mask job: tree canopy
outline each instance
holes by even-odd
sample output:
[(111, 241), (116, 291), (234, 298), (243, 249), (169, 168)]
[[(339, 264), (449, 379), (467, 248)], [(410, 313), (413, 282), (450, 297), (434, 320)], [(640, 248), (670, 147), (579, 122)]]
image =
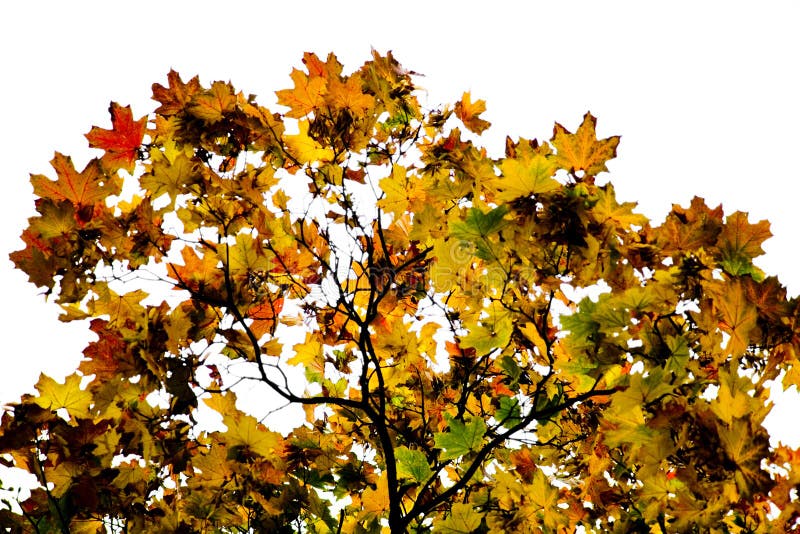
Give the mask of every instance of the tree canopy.
[(768, 277), (753, 263), (770, 234), (769, 223), (707, 205), (700, 197), (676, 206), (658, 226), (617, 197), (604, 176), (620, 137), (597, 138), (595, 117), (587, 113), (575, 128), (555, 124), (551, 140), (506, 138), (505, 154), (492, 156), (480, 144), (486, 103), (466, 93), (454, 104), (426, 110), (418, 101), (414, 75), (388, 54), (373, 53), (372, 59), (348, 75), (332, 53), (324, 59), (308, 52), (291, 75), (292, 87), (277, 91), (278, 113), (226, 82), (186, 81), (175, 71), (153, 86), (154, 114), (138, 118), (127, 106), (111, 103), (111, 129), (96, 125), (85, 137), (99, 155), (80, 170), (59, 152), (52, 159), (54, 176), (31, 176), (37, 211), (22, 234), (25, 247), (10, 257), (63, 311), (63, 321), (85, 321), (93, 334), (78, 369), (62, 383), (42, 373), (34, 393), (4, 408), (0, 425), (0, 463), (35, 475), (35, 488), (4, 499), (0, 525), (26, 532), (256, 532), (361, 533), (798, 531), (799, 451), (773, 444), (763, 422), (770, 410), (769, 390), (798, 384), (799, 307), (775, 277)]

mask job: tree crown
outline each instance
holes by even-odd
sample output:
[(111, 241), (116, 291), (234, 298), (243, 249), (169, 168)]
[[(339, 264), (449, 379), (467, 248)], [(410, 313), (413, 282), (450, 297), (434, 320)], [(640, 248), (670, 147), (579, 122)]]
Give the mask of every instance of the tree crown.
[[(63, 309), (64, 321), (86, 320), (96, 338), (87, 345), (79, 369), (62, 384), (42, 374), (35, 390), (4, 411), (0, 431), (1, 462), (35, 473), (39, 487), (0, 514), (0, 524), (40, 532), (166, 531), (179, 532), (434, 532), (677, 531), (712, 528), (731, 533), (797, 528), (797, 450), (771, 445), (763, 422), (770, 409), (768, 388), (797, 383), (798, 303), (754, 265), (770, 226), (694, 199), (687, 208), (675, 205), (663, 223), (655, 227), (601, 179), (620, 137), (597, 139), (595, 117), (587, 113), (574, 132), (556, 123), (551, 140), (507, 139), (504, 155), (493, 158), (479, 144), (486, 104), (467, 93), (452, 106), (425, 110), (416, 98), (414, 78), (390, 55), (376, 53), (360, 69), (347, 75), (333, 53), (324, 59), (309, 53), (291, 74), (293, 87), (278, 91), (279, 114), (222, 81), (206, 86), (170, 71), (166, 85), (154, 84), (155, 113), (137, 120), (130, 108), (111, 103), (111, 130), (95, 126), (85, 137), (103, 154), (78, 171), (69, 157), (57, 153), (52, 162), (56, 177), (32, 176), (37, 212), (22, 235), (25, 248), (11, 255), (14, 262)], [(244, 409), (236, 394), (249, 389), (262, 397), (256, 408)], [(293, 418), (285, 433), (267, 427), (279, 418)]]

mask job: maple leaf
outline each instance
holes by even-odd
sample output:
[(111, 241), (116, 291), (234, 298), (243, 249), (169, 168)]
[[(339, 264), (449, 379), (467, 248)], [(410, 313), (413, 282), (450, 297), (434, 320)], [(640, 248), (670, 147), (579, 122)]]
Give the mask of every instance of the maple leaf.
[(76, 220), (78, 217), (74, 205), (67, 201), (53, 202), (49, 199), (42, 199), (37, 205), (37, 209), (42, 216), (31, 219), (29, 228), (37, 238), (36, 246), (41, 251), (48, 251), (52, 252), (52, 248), (37, 240), (39, 239), (50, 240), (59, 237), (68, 235), (78, 230), (82, 225)]
[(503, 174), (502, 178), (494, 182), (501, 191), (497, 195), (498, 200), (505, 201), (510, 201), (518, 198), (545, 193), (559, 189), (562, 185), (552, 177), (558, 167), (553, 159), (544, 154), (524, 151), (516, 158), (506, 158), (499, 164)]
[(30, 282), (38, 287), (45, 287), (51, 290), (55, 284), (53, 277), (56, 268), (55, 264), (57, 260), (52, 255), (52, 250), (45, 240), (41, 238), (38, 231), (28, 228), (23, 231), (21, 238), (25, 245), (24, 249), (11, 253), (9, 257), (16, 267), (27, 274)]
[(382, 516), (389, 507), (389, 503), (388, 486), (384, 478), (378, 480), (376, 488), (367, 488), (361, 496), (361, 511), (359, 514), (360, 519), (367, 518), (373, 518)]
[(192, 461), (193, 467), (199, 469), (201, 473), (188, 479), (188, 484), (201, 486), (203, 485), (218, 486), (223, 485), (234, 476), (234, 471), (228, 459), (228, 452), (226, 447), (221, 444), (216, 444), (206, 453), (198, 454)]
[(251, 273), (267, 272), (273, 267), (272, 260), (272, 252), (263, 248), (259, 242), (251, 235), (242, 233), (237, 235), (235, 244), (229, 246), (223, 257), (225, 265), (230, 269), (231, 275), (238, 277), (246, 277)]
[(205, 120), (208, 124), (213, 124), (222, 120), (226, 114), (232, 112), (235, 108), (237, 100), (232, 86), (228, 83), (218, 81), (213, 83), (209, 90), (194, 94), (187, 109), (193, 116)]
[(282, 444), (282, 439), (279, 433), (268, 430), (253, 417), (248, 415), (223, 416), (223, 423), (228, 428), (224, 435), (228, 447), (242, 447), (252, 452), (268, 459), (273, 459), (278, 457), (279, 450)]
[(169, 264), (169, 269), (178, 281), (179, 285), (193, 292), (207, 291), (212, 293), (223, 284), (222, 273), (219, 268), (221, 261), (215, 251), (210, 249), (205, 249), (201, 258), (194, 248), (186, 246), (181, 249), (184, 266), (174, 263)]
[(505, 428), (510, 428), (520, 422), (520, 404), (517, 398), (507, 396), (503, 396), (499, 398), (499, 406), (495, 415), (495, 417)]
[(410, 477), (421, 484), (425, 482), (432, 476), (432, 471), (429, 463), (424, 453), (418, 450), (411, 450), (406, 447), (402, 446), (394, 450), (398, 465), (398, 475)]
[(363, 92), (362, 85), (360, 77), (354, 74), (349, 77), (343, 82), (336, 78), (330, 79), (326, 99), (335, 108), (348, 110), (357, 116), (367, 114), (369, 110), (375, 106), (374, 97)]
[(504, 348), (508, 343), (512, 334), (513, 326), (509, 317), (504, 314), (498, 314), (491, 318), (488, 318), (475, 325), (470, 325), (470, 329), (469, 333), (461, 338), (461, 345), (465, 348), (473, 348), (480, 354), (486, 354), (497, 348)]
[(113, 128), (109, 130), (94, 126), (86, 136), (90, 147), (104, 149), (105, 153), (101, 161), (110, 174), (121, 168), (132, 174), (145, 131), (147, 118), (143, 117), (134, 121), (130, 106), (123, 107), (113, 101), (109, 108)]
[(600, 221), (605, 222), (609, 221), (619, 228), (627, 229), (631, 226), (637, 226), (641, 227), (646, 224), (647, 219), (644, 215), (632, 212), (636, 206), (636, 202), (625, 202), (621, 204), (617, 202), (613, 186), (610, 183), (597, 190), (597, 202), (594, 208), (594, 212)]
[(300, 365), (305, 368), (307, 377), (316, 381), (320, 380), (324, 375), (325, 361), (322, 349), (322, 344), (309, 333), (305, 341), (294, 346), (294, 355), (286, 362), (291, 365)]
[(90, 309), (97, 316), (109, 316), (109, 322), (122, 327), (132, 328), (146, 320), (145, 308), (139, 303), (148, 296), (144, 290), (139, 289), (120, 295), (105, 285), (100, 285), (94, 289), (97, 297), (90, 302)]
[(402, 165), (394, 164), (390, 175), (380, 180), (378, 185), (385, 194), (378, 202), (378, 206), (399, 218), (411, 206), (421, 205), (428, 196), (428, 192), (425, 187), (425, 181), (408, 172)]
[(155, 156), (160, 151), (154, 151), (153, 158), (153, 163), (149, 172), (144, 174), (140, 179), (141, 187), (151, 193), (153, 199), (157, 199), (163, 194), (167, 194), (173, 204), (178, 195), (182, 194), (189, 184), (196, 182), (196, 166), (183, 151), (172, 154), (167, 154), (163, 157)]
[(505, 223), (503, 219), (508, 212), (508, 207), (500, 206), (486, 213), (477, 208), (471, 208), (463, 222), (455, 222), (450, 225), (450, 235), (456, 238), (472, 243), (476, 249), (476, 256), (482, 259), (489, 260), (494, 257), (493, 248), (490, 237), (501, 229)]
[(712, 411), (728, 426), (736, 419), (742, 418), (755, 409), (754, 404), (760, 404), (760, 402), (747, 393), (752, 386), (752, 382), (746, 378), (737, 376), (735, 372), (731, 373), (724, 370), (720, 370), (719, 375), (719, 387), (716, 398), (711, 404)]
[(616, 395), (610, 408), (604, 412), (603, 417), (604, 422), (607, 426), (605, 430), (605, 443), (610, 447), (616, 447), (624, 443), (639, 445), (644, 445), (652, 439), (654, 433), (652, 429), (647, 428), (643, 409), (634, 396), (624, 396)]
[(334, 161), (334, 152), (329, 148), (323, 147), (308, 135), (309, 123), (305, 120), (301, 120), (298, 124), (299, 132), (295, 135), (286, 135), (284, 139), (289, 152), (301, 165), (317, 161), (326, 162)]
[(81, 377), (76, 374), (69, 375), (63, 384), (57, 382), (51, 377), (41, 374), (36, 386), (39, 396), (34, 399), (35, 403), (45, 409), (51, 410), (66, 409), (74, 417), (89, 417), (89, 408), (93, 401), (93, 396), (91, 392), (81, 388)]
[(50, 163), (56, 172), (58, 178), (54, 181), (42, 175), (31, 175), (31, 182), (36, 196), (52, 200), (67, 200), (77, 207), (77, 212), (84, 212), (82, 208), (93, 207), (97, 204), (104, 202), (108, 196), (118, 194), (121, 188), (121, 182), (105, 174), (101, 168), (98, 160), (91, 160), (80, 173), (76, 171), (70, 157), (56, 152)]
[(737, 468), (735, 480), (740, 493), (745, 496), (751, 495), (755, 492), (760, 492), (769, 487), (771, 481), (769, 476), (761, 467), (762, 460), (767, 454), (769, 446), (768, 440), (765, 438), (763, 429), (759, 427), (755, 434), (750, 430), (748, 420), (736, 420), (729, 426), (720, 426), (719, 431), (719, 437), (725, 452), (735, 464)]
[(675, 204), (671, 212), (667, 217), (663, 225), (657, 229), (657, 241), (661, 247), (683, 252), (714, 245), (723, 225), (723, 211), (721, 205), (713, 209), (706, 206), (705, 201), (699, 197), (693, 197), (689, 207), (685, 208)]
[(462, 122), (467, 129), (475, 133), (480, 134), (492, 125), (487, 121), (480, 118), (478, 116), (486, 110), (486, 104), (484, 100), (478, 100), (472, 102), (470, 92), (465, 92), (462, 96), (461, 100), (456, 103), (454, 110), (457, 116)]
[(786, 288), (782, 286), (776, 277), (769, 277), (759, 283), (751, 278), (745, 278), (744, 282), (748, 300), (756, 306), (759, 312), (767, 317), (772, 321), (779, 321), (781, 317), (789, 312), (789, 307), (786, 301)]
[(468, 454), (473, 451), (477, 451), (482, 443), (487, 429), (485, 422), (480, 418), (474, 417), (467, 423), (462, 422), (447, 416), (450, 431), (434, 433), (434, 440), (436, 447), (443, 450), (439, 457), (443, 460), (458, 458)]
[(714, 302), (719, 320), (719, 326), (731, 336), (725, 348), (727, 354), (737, 357), (744, 353), (750, 343), (750, 333), (756, 327), (757, 317), (757, 311), (754, 305), (748, 300), (746, 292), (740, 281), (736, 281), (731, 284), (714, 284), (711, 288), (715, 297)]
[(603, 171), (607, 171), (606, 162), (616, 156), (616, 149), (620, 139), (618, 135), (601, 140), (597, 139), (595, 129), (597, 120), (591, 113), (587, 113), (578, 129), (574, 134), (569, 132), (566, 128), (557, 123), (554, 128), (554, 133), (551, 141), (557, 152), (553, 160), (558, 166), (571, 172), (583, 171), (590, 176), (594, 176)]
[(746, 213), (736, 212), (726, 218), (726, 221), (718, 238), (718, 246), (720, 250), (720, 264), (729, 274), (738, 275), (753, 273), (752, 259), (764, 253), (761, 244), (772, 235), (770, 231), (769, 221), (761, 221), (756, 224), (750, 224)]
[[(316, 76), (310, 77), (298, 69), (293, 69), (291, 75), (293, 81), (295, 86), (294, 89), (288, 89), (277, 91), (278, 101), (279, 104), (289, 107), (290, 111), (286, 113), (286, 117), (298, 118), (302, 118), (324, 104), (327, 85), (327, 79), (321, 76), (323, 72), (320, 70)], [(312, 66), (317, 64), (318, 60), (315, 62), (311, 62), (310, 70), (314, 71)]]
[(250, 326), (251, 331), (259, 338), (267, 333), (272, 331), (276, 319), (283, 307), (284, 299), (280, 297), (273, 299), (268, 299), (248, 309), (247, 316), (253, 320)]
[(200, 92), (201, 88), (198, 76), (193, 77), (188, 83), (184, 83), (178, 73), (171, 69), (167, 75), (168, 85), (166, 88), (160, 84), (156, 83), (152, 84), (153, 99), (157, 101), (161, 104), (154, 112), (164, 116), (173, 115), (183, 110), (196, 94)]
[(451, 509), (444, 520), (435, 522), (434, 533), (451, 534), (471, 534), (480, 526), (482, 515), (476, 511), (474, 506), (468, 503), (457, 503), (452, 505)]

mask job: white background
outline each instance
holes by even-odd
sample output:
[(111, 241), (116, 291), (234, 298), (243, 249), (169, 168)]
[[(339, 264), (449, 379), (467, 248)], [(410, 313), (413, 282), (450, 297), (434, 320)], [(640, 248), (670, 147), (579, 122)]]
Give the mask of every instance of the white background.
[[(800, 81), (800, 3), (763, 1), (578, 2), (561, 0), (514, 2), (367, 1), (363, 2), (121, 1), (5, 1), (0, 9), (0, 246), (0, 335), (0, 404), (32, 389), (41, 370), (59, 378), (73, 371), (88, 338), (86, 325), (59, 323), (57, 307), (46, 304), (22, 273), (14, 271), (7, 254), (23, 246), (18, 237), (34, 207), (28, 173), (50, 173), (49, 162), (55, 150), (72, 155), (79, 169), (93, 156), (83, 136), (94, 125), (109, 128), (108, 103), (132, 104), (135, 118), (152, 112), (151, 83), (165, 83), (168, 70), (174, 67), (186, 80), (198, 73), (204, 83), (220, 79), (272, 106), (275, 90), (291, 87), (289, 71), (300, 66), (302, 51), (335, 52), (348, 71), (368, 60), (371, 46), (382, 52), (392, 50), (403, 66), (425, 75), (417, 80), (430, 106), (457, 100), (465, 89), (488, 103), (484, 117), (494, 124), (484, 137), (493, 155), (500, 155), (505, 135), (550, 139), (555, 120), (574, 131), (586, 110), (598, 117), (598, 136), (623, 135), (617, 158), (608, 165), (620, 200), (639, 201), (640, 209), (658, 224), (674, 203), (686, 205), (694, 195), (704, 197), (709, 205), (750, 212), (750, 222), (769, 218), (774, 235), (758, 265), (781, 278), (793, 295), (800, 294), (799, 229)], [(800, 446), (800, 427), (794, 414), (800, 401), (780, 401), (769, 424), (773, 434)]]

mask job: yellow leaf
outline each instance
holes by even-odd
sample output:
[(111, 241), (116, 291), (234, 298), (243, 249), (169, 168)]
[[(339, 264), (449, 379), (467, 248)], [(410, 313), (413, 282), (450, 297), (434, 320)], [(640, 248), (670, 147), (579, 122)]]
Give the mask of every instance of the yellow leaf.
[(66, 461), (61, 463), (53, 469), (47, 472), (47, 480), (55, 486), (51, 492), (54, 497), (59, 498), (63, 496), (70, 487), (73, 479), (81, 474), (81, 467), (73, 462)]
[[(259, 240), (248, 234), (241, 233), (236, 236), (236, 243), (230, 247), (227, 255), (229, 263), (230, 271), (232, 276), (244, 276), (249, 273), (258, 272), (268, 272), (273, 266), (272, 259), (274, 254), (262, 246)], [(210, 254), (206, 251), (206, 255)]]
[(593, 176), (600, 172), (607, 171), (606, 162), (616, 156), (616, 148), (620, 139), (618, 135), (602, 140), (597, 140), (595, 128), (597, 119), (588, 112), (576, 133), (571, 133), (558, 123), (554, 126), (554, 134), (551, 142), (557, 151), (555, 162), (562, 168), (569, 171), (583, 171), (587, 174)]
[(529, 322), (522, 327), (520, 329), (527, 339), (533, 342), (538, 351), (540, 356), (545, 357), (548, 355), (547, 345), (545, 341), (539, 333), (534, 324)]
[(55, 411), (62, 408), (66, 409), (72, 417), (89, 417), (89, 407), (93, 400), (92, 393), (80, 388), (81, 377), (77, 374), (69, 375), (63, 385), (42, 373), (36, 387), (40, 394), (34, 399), (35, 403), (43, 408)]
[(329, 148), (323, 148), (313, 139), (308, 134), (309, 124), (307, 120), (303, 120), (298, 123), (299, 131), (298, 135), (286, 135), (284, 138), (288, 151), (300, 164), (304, 164), (316, 161), (331, 162), (334, 158), (334, 152)]
[[(521, 149), (517, 157), (504, 159), (499, 165), (503, 176), (491, 182), (500, 190), (497, 195), (497, 199), (503, 201), (511, 201), (517, 198), (550, 192), (561, 187), (560, 183), (553, 178), (557, 166), (552, 159), (544, 154), (527, 149)], [(521, 143), (521, 147), (528, 146)]]
[(734, 477), (738, 490), (742, 495), (747, 496), (764, 491), (770, 485), (770, 478), (766, 471), (761, 468), (762, 462), (769, 457), (769, 442), (766, 436), (766, 431), (759, 425), (754, 432), (751, 423), (745, 419), (734, 420), (731, 425), (719, 425), (718, 431), (721, 444), (727, 456), (736, 466)]
[(420, 178), (413, 175), (409, 175), (406, 168), (398, 164), (394, 164), (390, 175), (380, 180), (379, 185), (385, 194), (378, 202), (378, 206), (385, 211), (394, 214), (396, 219), (402, 216), (411, 207), (415, 212), (417, 206), (421, 207), (427, 198), (428, 194), (425, 184)]
[(361, 496), (361, 512), (359, 516), (359, 520), (382, 516), (389, 508), (388, 484), (384, 477), (377, 479), (377, 488), (369, 488), (364, 491)]
[(456, 116), (460, 119), (467, 129), (475, 133), (480, 134), (489, 127), (491, 123), (478, 117), (486, 110), (486, 104), (484, 100), (471, 101), (471, 96), (469, 92), (465, 92), (460, 101), (455, 104), (455, 110)]
[(601, 222), (611, 221), (617, 227), (624, 230), (628, 230), (633, 225), (642, 227), (647, 222), (647, 218), (643, 214), (634, 213), (633, 210), (636, 206), (636, 202), (630, 202), (618, 203), (615, 196), (615, 192), (613, 186), (609, 183), (605, 187), (597, 189), (597, 202), (594, 207), (593, 212), (596, 218)]
[(222, 120), (225, 114), (234, 110), (236, 103), (236, 98), (232, 86), (228, 83), (218, 81), (213, 83), (211, 88), (205, 92), (196, 94), (192, 100), (189, 109), (191, 114), (212, 124)]
[(146, 319), (145, 308), (139, 303), (148, 295), (143, 290), (139, 289), (120, 295), (105, 285), (96, 284), (94, 290), (98, 298), (89, 302), (89, 309), (96, 316), (108, 315), (110, 326), (122, 327), (142, 324)]
[(341, 82), (337, 77), (330, 80), (327, 100), (334, 108), (347, 109), (357, 116), (361, 116), (367, 113), (376, 104), (373, 96), (363, 93), (361, 79), (357, 74), (353, 74), (348, 78), (346, 82)]
[(444, 521), (434, 523), (434, 532), (444, 534), (469, 534), (475, 531), (480, 525), (482, 517), (475, 509), (473, 505), (466, 503), (456, 503), (451, 508)]
[(281, 443), (282, 439), (279, 433), (268, 430), (264, 425), (259, 423), (254, 417), (240, 413), (233, 416), (223, 416), (223, 423), (228, 429), (225, 435), (226, 444), (230, 447), (240, 446), (269, 459), (276, 459), (276, 450)]
[(308, 333), (304, 342), (294, 345), (293, 349), (295, 354), (286, 362), (291, 365), (298, 365), (304, 367), (306, 371), (306, 376), (310, 379), (314, 378), (321, 379), (324, 375), (324, 371), (325, 361), (321, 343), (313, 334)]
[(195, 179), (195, 170), (194, 165), (183, 151), (175, 154), (167, 153), (163, 155), (160, 151), (154, 149), (152, 158), (153, 162), (150, 172), (141, 177), (140, 182), (143, 189), (151, 193), (153, 199), (159, 198), (163, 194), (167, 194), (173, 203), (177, 196), (185, 191), (185, 187)]
[(238, 413), (239, 411), (236, 405), (237, 396), (233, 391), (228, 391), (224, 393), (214, 393), (208, 398), (204, 399), (204, 403), (210, 408), (223, 416), (227, 414)]
[(731, 424), (734, 418), (741, 418), (751, 412), (751, 401), (761, 403), (746, 393), (753, 385), (749, 379), (737, 376), (736, 372), (731, 373), (723, 369), (719, 370), (719, 388), (716, 399), (711, 403), (712, 411), (722, 420), (727, 424)]
[(95, 519), (73, 519), (69, 527), (69, 532), (72, 534), (94, 534), (107, 532), (106, 524), (103, 520)]

